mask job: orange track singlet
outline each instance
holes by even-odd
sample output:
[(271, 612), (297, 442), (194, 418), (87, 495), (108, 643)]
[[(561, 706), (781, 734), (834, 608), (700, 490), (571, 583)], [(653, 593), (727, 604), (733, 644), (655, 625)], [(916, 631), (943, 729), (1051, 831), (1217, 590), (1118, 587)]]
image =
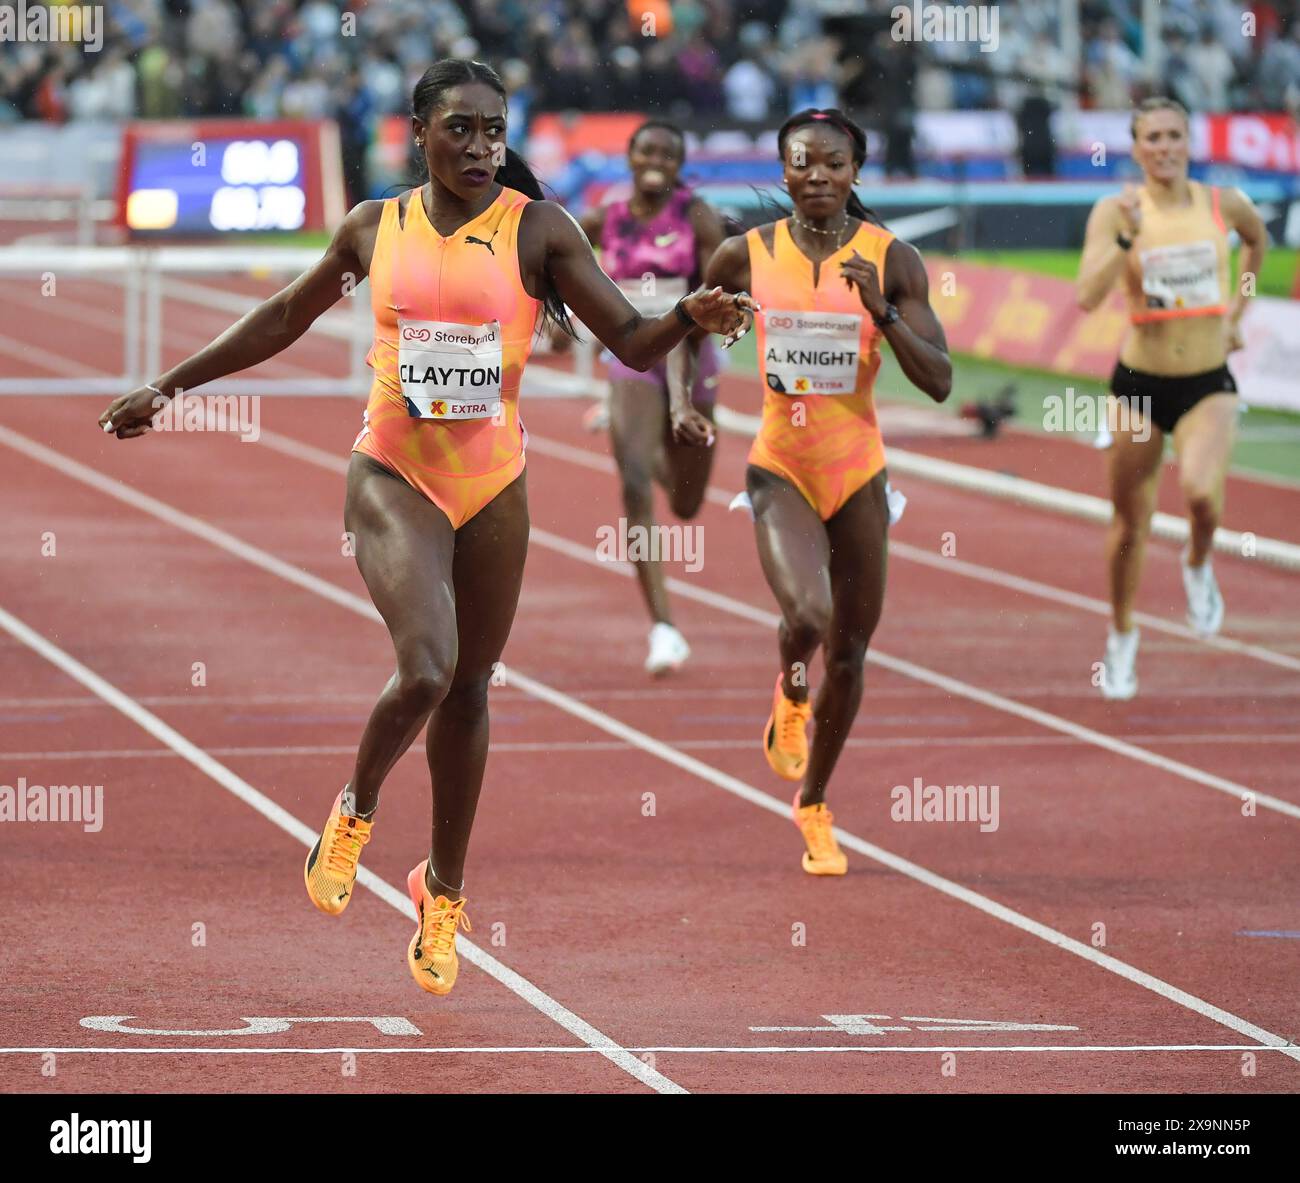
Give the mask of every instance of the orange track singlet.
[(819, 282), (814, 286), (812, 261), (796, 247), (785, 219), (774, 224), (774, 251), (770, 254), (757, 228), (747, 234), (753, 296), (763, 308), (756, 325), (759, 366), (766, 382), (761, 425), (747, 462), (787, 479), (801, 492), (823, 521), (828, 520), (858, 491), (885, 467), (885, 453), (871, 393), (880, 364), (880, 334), (862, 303), (857, 289), (845, 285), (838, 266), (854, 252), (875, 264), (883, 287), (886, 252), (895, 235), (877, 226), (864, 222), (846, 245), (820, 263)]
[(1189, 317), (1224, 315), (1229, 294), (1229, 252), (1226, 228), (1220, 212), (1220, 189), (1189, 181), (1191, 202), (1184, 208), (1157, 208), (1143, 185), (1138, 191), (1141, 214), (1140, 230), (1129, 253), (1125, 276), (1131, 323), (1138, 324)]
[(457, 530), (523, 472), (527, 437), (518, 413), (519, 384), (531, 349), (540, 301), (528, 295), (519, 275), (517, 238), (521, 214), (530, 198), (504, 187), (493, 203), (446, 239), (428, 222), (419, 188), (412, 192), (401, 224), (397, 196), (385, 201), (369, 275), (376, 334), (367, 361), (375, 373), (361, 432), (353, 446), (395, 473), (441, 508)]

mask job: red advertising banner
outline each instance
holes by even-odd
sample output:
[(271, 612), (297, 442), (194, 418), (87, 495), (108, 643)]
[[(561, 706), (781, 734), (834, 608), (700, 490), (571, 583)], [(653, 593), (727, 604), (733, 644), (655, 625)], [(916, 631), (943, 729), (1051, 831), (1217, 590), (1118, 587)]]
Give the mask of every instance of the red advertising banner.
[(1073, 283), (1053, 277), (1034, 275), (999, 267), (970, 264), (931, 255), (927, 261), (933, 305), (953, 351), (1044, 370), (1101, 378), (1111, 373), (1128, 320), (1122, 295), (1116, 290), (1100, 308), (1086, 314), (1077, 308)]
[(1245, 167), (1300, 173), (1300, 127), (1289, 114), (1215, 114), (1203, 116), (1207, 133), (1208, 159), (1216, 163), (1229, 163)]

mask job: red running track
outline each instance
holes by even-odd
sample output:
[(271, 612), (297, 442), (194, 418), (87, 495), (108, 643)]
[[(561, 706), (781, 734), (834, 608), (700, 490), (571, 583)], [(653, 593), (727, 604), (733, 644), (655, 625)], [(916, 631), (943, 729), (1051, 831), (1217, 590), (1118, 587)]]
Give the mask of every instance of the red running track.
[[(1092, 598), (1100, 593), (1098, 529), (912, 481), (889, 588), (867, 699), (831, 790), (838, 821), (853, 840), (847, 878), (822, 882), (801, 874), (785, 784), (770, 776), (758, 747), (776, 653), (748, 524), (711, 501), (701, 515), (704, 568), (681, 579), (714, 598), (675, 601), (696, 657), (677, 679), (651, 684), (640, 671), (647, 622), (627, 575), (594, 560), (596, 529), (619, 517), (602, 441), (579, 433), (574, 403), (537, 402), (528, 408), (534, 546), (507, 663), (522, 676), (494, 691), (493, 746), (468, 872), (475, 944), (526, 980), (508, 985), (472, 966), (447, 1000), (421, 995), (403, 967), (410, 920), (369, 890), (337, 921), (318, 915), (304, 897), (301, 841), (217, 782), (244, 783), (313, 831), (345, 778), (368, 706), (390, 671), (389, 645), (340, 546), (343, 463), (359, 411), (341, 400), (266, 402), (260, 444), (207, 433), (120, 443), (95, 432), (95, 399), (0, 402), (7, 486), (0, 536), (11, 563), (0, 607), (160, 720), (151, 733), (5, 632), (0, 782), (104, 784), (104, 829), (37, 823), (3, 832), (24, 908), (9, 912), (8, 947), (23, 950), (0, 995), (0, 1086), (12, 1091), (301, 1090), (882, 1091), (1296, 1091), (1296, 1049), (1274, 1050), (1297, 1031), (1297, 940), (1297, 918), (1295, 720), (1300, 700), (1293, 576), (1239, 562), (1220, 562), (1230, 627), (1283, 664), (1159, 633), (1144, 641), (1143, 696), (1125, 708), (1100, 702), (1088, 682), (1105, 624), (1095, 613), (922, 561), (954, 532), (960, 561)], [(423, 852), (428, 780), (418, 748), (395, 769), (365, 865), (392, 889)], [(891, 821), (891, 787), (924, 782), (999, 785), (999, 826)], [(263, 1035), (139, 1035), (86, 1029), (79, 1020), (111, 1014), (149, 1030), (228, 1031), (253, 1015), (403, 1018), (418, 1034), (383, 1035), (371, 1024), (301, 1025)], [(1176, 623), (1179, 592), (1174, 548), (1154, 547), (1142, 607)], [(744, 442), (724, 437), (714, 482), (725, 492), (741, 487)], [(616, 1046), (601, 1055), (555, 1019), (560, 1006)], [(218, 763), (204, 771), (159, 740), (168, 726)], [(1243, 816), (1239, 790), (1258, 794), (1254, 816)]]

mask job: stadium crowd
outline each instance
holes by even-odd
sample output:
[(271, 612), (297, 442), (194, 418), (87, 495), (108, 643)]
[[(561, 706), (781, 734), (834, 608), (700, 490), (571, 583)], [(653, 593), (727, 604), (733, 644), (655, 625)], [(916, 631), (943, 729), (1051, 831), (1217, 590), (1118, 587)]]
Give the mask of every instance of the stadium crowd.
[(411, 82), (431, 59), (446, 55), (483, 57), (502, 69), (518, 112), (565, 109), (724, 112), (734, 121), (764, 123), (807, 105), (859, 108), (864, 116), (891, 104), (929, 109), (1015, 107), (1027, 88), (1042, 86), (1053, 97), (1077, 87), (1082, 105), (1122, 109), (1146, 91), (1169, 90), (1197, 110), (1282, 110), (1300, 107), (1300, 20), (1296, 0), (1164, 0), (1160, 65), (1152, 79), (1143, 63), (1141, 0), (1081, 0), (1082, 60), (1068, 62), (1060, 50), (1057, 0), (1028, 0), (998, 5), (998, 52), (988, 53), (974, 41), (899, 43), (890, 35), (892, 0), (400, 0), (118, 0), (104, 5), (108, 25), (101, 52), (85, 54), (77, 44), (0, 44), (0, 119), (158, 118), (231, 115), (337, 117), (348, 124), (405, 109)]
[[(1194, 111), (1300, 111), (1300, 0), (1163, 0), (1161, 38), (1150, 66), (1144, 56), (1141, 0), (1080, 0), (1078, 59), (1069, 59), (1061, 46), (1058, 0), (1023, 0), (984, 6), (997, 11), (996, 43), (897, 39), (892, 0), (110, 0), (101, 50), (91, 53), (71, 43), (0, 42), (0, 122), (228, 116), (334, 118), (339, 124), (350, 190), (364, 189), (364, 157), (378, 116), (405, 113), (412, 84), (428, 63), (441, 56), (481, 57), (499, 68), (511, 96), (511, 141), (520, 145), (531, 113), (546, 110), (636, 110), (697, 124), (773, 125), (803, 106), (840, 106), (884, 135), (889, 173), (912, 174), (912, 116), (918, 110), (997, 108), (1017, 112), (1022, 128), (1046, 128), (1051, 111), (1064, 103), (1119, 110), (1150, 93), (1171, 93)], [(1026, 172), (1051, 173), (1050, 151), (1041, 162), (1024, 161)], [(1042, 133), (1027, 138), (1049, 148)]]

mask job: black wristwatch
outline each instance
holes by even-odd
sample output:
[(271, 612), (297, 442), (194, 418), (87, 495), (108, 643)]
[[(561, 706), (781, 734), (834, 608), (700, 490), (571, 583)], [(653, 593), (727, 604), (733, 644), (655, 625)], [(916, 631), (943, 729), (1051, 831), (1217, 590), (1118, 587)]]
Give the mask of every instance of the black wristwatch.
[(878, 318), (873, 314), (872, 319), (877, 328), (882, 329), (897, 322), (901, 319), (898, 309), (892, 303), (888, 303), (884, 314)]
[(674, 310), (677, 317), (682, 324), (687, 327), (698, 327), (698, 324), (683, 307), (684, 300), (688, 297), (684, 296), (676, 303)]
[(1133, 244), (1133, 239), (1129, 238), (1121, 232), (1116, 235), (1116, 243), (1124, 252), (1130, 250)]

